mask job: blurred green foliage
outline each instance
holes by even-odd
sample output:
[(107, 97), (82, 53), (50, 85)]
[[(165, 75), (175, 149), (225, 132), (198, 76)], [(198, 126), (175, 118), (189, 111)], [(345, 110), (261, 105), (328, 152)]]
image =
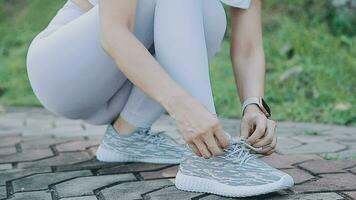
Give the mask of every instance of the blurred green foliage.
[[(263, 13), (264, 41), (267, 63), (266, 97), (272, 108), (274, 118), (280, 120), (335, 123), (340, 124), (354, 124), (356, 120), (355, 98), (356, 90), (356, 44), (356, 24), (355, 9), (348, 4), (344, 6), (335, 6), (329, 1), (302, 0), (292, 1), (269, 0), (263, 2)], [(61, 0), (50, 1), (40, 0), (0, 0), (0, 104), (18, 106), (40, 105), (32, 93), (26, 74), (25, 59), (28, 46), (33, 37), (46, 26), (51, 18), (65, 1)], [(229, 117), (240, 117), (240, 110), (229, 57), (229, 31), (220, 52), (211, 64), (211, 72), (215, 99), (217, 110), (220, 116)]]

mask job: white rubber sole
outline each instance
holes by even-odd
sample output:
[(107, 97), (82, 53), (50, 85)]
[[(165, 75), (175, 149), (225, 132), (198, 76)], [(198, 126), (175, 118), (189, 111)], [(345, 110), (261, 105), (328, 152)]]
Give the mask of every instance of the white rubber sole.
[(175, 179), (175, 184), (178, 189), (186, 191), (195, 192), (209, 193), (223, 196), (232, 197), (243, 197), (254, 196), (273, 192), (289, 188), (293, 186), (294, 184), (293, 178), (287, 174), (279, 180), (275, 182), (264, 185), (252, 186), (231, 186), (223, 184), (213, 180), (197, 177), (185, 175), (179, 171), (178, 171), (177, 175)]
[(178, 164), (183, 160), (181, 159), (175, 159), (155, 158), (149, 158), (151, 157), (144, 158), (131, 155), (129, 155), (118, 152), (104, 148), (100, 145), (96, 153), (97, 160), (104, 162), (140, 162), (147, 163), (166, 164)]

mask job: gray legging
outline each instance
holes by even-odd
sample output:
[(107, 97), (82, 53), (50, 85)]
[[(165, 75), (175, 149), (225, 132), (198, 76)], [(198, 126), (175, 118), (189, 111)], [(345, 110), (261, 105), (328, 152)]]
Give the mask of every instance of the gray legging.
[[(132, 84), (119, 69), (102, 48), (100, 41), (99, 11), (97, 2), (90, 0), (95, 6), (89, 12), (84, 12), (75, 4), (69, 0), (57, 14), (46, 29), (39, 34), (33, 41), (29, 49), (27, 58), (28, 74), (33, 90), (40, 101), (48, 110), (68, 118), (81, 119), (93, 124), (108, 124), (120, 115), (131, 124), (140, 127), (149, 127), (163, 113), (164, 108)], [(213, 57), (219, 48), (226, 28), (226, 16), (220, 0), (138, 0), (135, 29), (135, 35), (154, 56), (164, 69), (184, 88), (204, 105), (212, 113), (216, 115), (209, 77), (208, 59)]]

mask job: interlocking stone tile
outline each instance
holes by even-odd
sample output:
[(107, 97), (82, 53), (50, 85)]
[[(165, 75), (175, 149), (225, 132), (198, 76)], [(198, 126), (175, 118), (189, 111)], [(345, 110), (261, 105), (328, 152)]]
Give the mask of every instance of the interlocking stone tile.
[(56, 149), (60, 152), (77, 151), (83, 151), (90, 147), (97, 145), (99, 145), (99, 141), (95, 140), (82, 140), (80, 141), (74, 141), (66, 143), (60, 144), (61, 145), (56, 145)]
[(287, 149), (292, 148), (298, 147), (299, 146), (303, 144), (297, 141), (292, 139), (285, 136), (280, 136), (278, 137), (277, 152), (281, 152), (279, 150)]
[(5, 156), (1, 156), (0, 159), (0, 163), (5, 163), (20, 162), (33, 161), (46, 158), (53, 156), (53, 154), (51, 150), (49, 149), (35, 149), (31, 150), (28, 150), (23, 152), (15, 153), (17, 154), (12, 154)]
[(97, 200), (96, 196), (84, 196), (80, 197), (76, 197), (62, 198), (59, 200)]
[(322, 159), (318, 156), (314, 155), (282, 155), (274, 154), (270, 156), (263, 157), (262, 160), (274, 167), (277, 168), (281, 169), (282, 168), (293, 168), (293, 166), (294, 164), (303, 162), (309, 160), (314, 160), (314, 159), (318, 160)]
[(259, 200), (343, 200), (344, 198), (336, 193), (315, 193), (311, 194), (304, 194), (290, 195), (286, 195), (274, 197), (273, 196), (266, 198), (261, 197)]
[(118, 165), (111, 168), (107, 168), (98, 170), (98, 173), (103, 175), (106, 174), (126, 173), (135, 172), (149, 171), (160, 170), (170, 165), (161, 164), (140, 163), (121, 163), (123, 164), (118, 164)]
[(347, 145), (354, 146), (352, 145), (356, 144), (356, 138), (351, 137), (347, 135), (346, 135), (342, 137), (341, 137), (338, 135), (334, 136), (336, 137), (332, 137), (332, 140), (342, 144)]
[(178, 166), (173, 166), (168, 168), (167, 168), (157, 171), (142, 172), (140, 173), (143, 178), (147, 180), (148, 179), (168, 178), (172, 178), (176, 176), (178, 170)]
[(44, 119), (26, 118), (24, 124), (24, 125), (26, 128), (27, 129), (35, 129), (39, 130), (48, 129), (54, 128), (53, 122), (54, 123), (53, 119)]
[(292, 190), (298, 193), (303, 192), (320, 192), (335, 191), (352, 190), (356, 190), (356, 175), (349, 173), (341, 173), (337, 174), (325, 174), (321, 175), (321, 178), (315, 181), (307, 182), (293, 187)]
[(78, 177), (87, 176), (89, 176), (93, 174), (91, 172), (87, 170), (82, 170), (84, 171), (63, 172), (50, 173), (42, 174), (38, 174), (29, 176), (19, 179), (12, 181), (14, 192), (32, 191), (37, 190), (43, 190), (47, 189), (50, 184), (53, 184), (62, 181)]
[(0, 164), (0, 170), (7, 170), (12, 169), (12, 165), (10, 164)]
[(324, 132), (329, 135), (354, 135), (356, 133), (356, 129), (355, 126), (331, 126), (331, 128), (325, 131)]
[(303, 163), (299, 164), (299, 166), (305, 169), (314, 173), (315, 174), (326, 173), (330, 173), (345, 172), (344, 168), (349, 168), (353, 166), (356, 166), (356, 161), (342, 160), (310, 160), (312, 161), (307, 161)]
[(350, 171), (355, 174), (356, 174), (356, 167), (354, 167), (348, 170)]
[(37, 149), (48, 148), (52, 145), (63, 143), (67, 142), (72, 140), (73, 139), (65, 138), (54, 138), (48, 137), (50, 138), (36, 138), (30, 139), (22, 143), (21, 142), (21, 147), (23, 151), (25, 151), (29, 149)]
[(83, 126), (68, 126), (64, 127), (57, 127), (57, 128), (52, 130), (51, 133), (62, 137), (66, 137), (81, 136), (101, 135), (103, 135), (105, 131), (106, 130), (101, 127), (99, 127), (87, 129), (83, 129)]
[(1, 137), (0, 143), (0, 147), (11, 146), (13, 146), (21, 141), (21, 137), (19, 136), (7, 136), (5, 137)]
[(75, 164), (71, 165), (67, 165), (55, 167), (56, 171), (65, 171), (82, 170), (89, 170), (102, 169), (116, 166), (117, 164), (118, 163), (113, 163), (101, 162), (94, 158), (91, 160)]
[[(203, 200), (231, 200), (231, 198), (224, 197), (215, 195), (210, 195), (206, 196), (198, 199)], [(256, 198), (255, 199), (253, 198), (249, 199), (251, 198), (247, 198), (250, 200), (255, 200)]]
[(55, 119), (53, 122), (54, 127), (70, 126), (84, 126), (84, 122), (80, 120), (74, 120), (62, 118), (57, 118), (59, 119)]
[(346, 148), (346, 146), (334, 142), (324, 141), (314, 141), (316, 142), (311, 142), (301, 146), (293, 148), (280, 150), (281, 153), (286, 154), (311, 154), (326, 153), (330, 153), (338, 151)]
[(343, 150), (336, 153), (334, 153), (336, 158), (342, 160), (348, 160), (352, 159), (355, 160), (356, 158), (356, 146), (350, 146), (349, 149)]
[[(298, 141), (305, 143), (316, 142), (325, 141), (329, 139), (330, 137), (327, 135), (306, 135), (308, 132), (307, 130), (307, 132), (303, 134), (305, 135), (299, 135), (294, 136), (290, 137)], [(318, 132), (316, 132), (316, 134), (321, 134)]]
[(172, 186), (174, 184), (170, 181), (165, 179), (162, 179), (158, 180), (147, 181), (127, 182), (123, 183), (107, 188), (103, 189), (100, 193), (103, 195), (106, 200), (117, 200), (121, 199), (123, 200), (127, 200), (142, 199), (141, 195), (149, 192), (155, 190), (168, 186)]
[[(263, 195), (255, 196), (251, 197), (239, 198), (234, 198), (232, 199), (241, 200), (276, 200), (274, 199), (280, 200), (284, 197), (288, 195), (291, 196), (284, 190), (276, 192), (275, 192)], [(233, 198), (224, 197), (216, 195), (207, 195), (207, 196), (199, 198), (199, 199), (204, 200), (230, 200)]]
[(314, 176), (303, 170), (302, 170), (295, 168), (293, 169), (284, 169), (283, 171), (287, 173), (293, 177), (295, 184), (299, 184), (301, 183), (312, 179), (315, 178)]
[(0, 171), (0, 186), (4, 186), (6, 182), (7, 181), (19, 178), (30, 175), (34, 174), (51, 172), (51, 169), (47, 167), (43, 167), (45, 168), (41, 168), (23, 169), (15, 169)]
[(47, 166), (56, 166), (67, 165), (71, 165), (82, 162), (92, 159), (92, 157), (86, 152), (70, 152), (66, 153), (61, 153), (57, 156), (41, 160), (34, 162), (29, 162), (19, 163), (18, 166), (20, 168), (25, 168)]
[(46, 191), (34, 191), (36, 192), (31, 192), (15, 193), (13, 198), (9, 198), (12, 200), (52, 200), (52, 198), (50, 192)]
[(7, 130), (12, 128), (21, 127), (24, 125), (24, 119), (20, 118), (10, 118), (2, 116), (1, 118), (0, 116), (0, 126), (1, 126), (3, 130)]
[(356, 191), (352, 192), (345, 192), (346, 195), (353, 199), (356, 199)]
[(98, 134), (102, 133), (103, 134), (106, 130), (107, 126), (105, 125), (98, 125), (100, 126), (96, 125), (92, 125), (87, 123), (83, 123), (83, 126), (85, 130), (94, 130), (98, 131)]
[[(7, 137), (21, 137), (22, 135), (22, 133), (17, 131), (13, 131), (9, 130), (10, 131), (5, 131), (5, 130), (0, 128), (0, 137), (4, 138)], [(1, 128), (1, 124), (0, 126)]]
[(117, 183), (125, 181), (131, 181), (136, 180), (135, 176), (132, 174), (122, 174), (118, 175), (108, 175), (102, 176), (82, 177), (74, 179), (55, 185), (55, 188), (60, 198), (61, 197), (71, 197), (87, 195), (94, 195), (93, 190), (109, 185), (115, 183)]
[(54, 138), (54, 136), (49, 134), (44, 134), (46, 135), (38, 135), (22, 136), (21, 138), (23, 143), (24, 142), (36, 140), (38, 140), (49, 139)]
[(39, 129), (34, 129), (36, 128), (30, 129), (25, 129), (22, 131), (24, 136), (25, 135), (27, 136), (30, 135), (43, 135), (50, 134), (62, 137), (65, 136), (81, 136), (84, 134), (79, 134), (83, 131), (84, 131), (82, 127), (80, 126), (62, 126), (60, 127), (54, 127), (56, 128), (51, 127)]
[(6, 187), (2, 186), (0, 186), (0, 199), (6, 198), (7, 194), (6, 193)]
[(145, 198), (152, 200), (165, 200), (174, 199), (185, 200), (189, 200), (196, 197), (200, 196), (204, 193), (199, 193), (187, 192), (180, 190), (179, 190), (174, 186), (169, 186), (171, 187), (166, 187), (156, 191), (148, 193), (149, 194), (144, 195), (144, 199)]
[(15, 146), (10, 146), (12, 147), (0, 147), (0, 156), (2, 156), (11, 154), (16, 153), (16, 150)]

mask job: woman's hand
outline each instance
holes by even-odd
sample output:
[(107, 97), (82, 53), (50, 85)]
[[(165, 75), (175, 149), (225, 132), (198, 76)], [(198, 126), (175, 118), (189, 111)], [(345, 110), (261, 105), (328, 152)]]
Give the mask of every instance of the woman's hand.
[(260, 110), (256, 105), (251, 104), (245, 109), (245, 113), (242, 119), (241, 124), (241, 136), (247, 139), (248, 143), (255, 147), (262, 147), (262, 150), (258, 152), (264, 155), (268, 155), (272, 154), (275, 150), (277, 143), (277, 137), (275, 131), (276, 126), (276, 122), (267, 118)]
[(196, 155), (201, 156), (205, 158), (209, 158), (213, 156), (217, 156), (223, 154), (223, 149), (229, 146), (228, 136), (226, 136), (217, 118), (209, 112), (207, 110), (204, 106), (194, 99), (188, 99), (190, 98), (184, 100), (184, 103), (177, 103), (176, 110), (169, 114), (176, 120), (179, 129), (184, 139)]

